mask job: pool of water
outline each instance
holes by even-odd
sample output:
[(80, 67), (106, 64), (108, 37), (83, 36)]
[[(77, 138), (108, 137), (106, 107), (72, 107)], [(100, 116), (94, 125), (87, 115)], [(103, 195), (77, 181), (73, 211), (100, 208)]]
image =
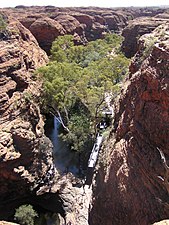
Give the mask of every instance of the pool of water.
[(45, 133), (47, 137), (49, 137), (53, 144), (53, 149), (55, 165), (58, 170), (62, 173), (72, 172), (74, 175), (78, 175), (79, 173), (79, 160), (78, 153), (75, 152), (71, 150), (61, 138), (59, 135), (59, 130), (60, 126), (61, 126), (56, 117), (52, 117), (48, 119), (47, 119), (45, 127)]

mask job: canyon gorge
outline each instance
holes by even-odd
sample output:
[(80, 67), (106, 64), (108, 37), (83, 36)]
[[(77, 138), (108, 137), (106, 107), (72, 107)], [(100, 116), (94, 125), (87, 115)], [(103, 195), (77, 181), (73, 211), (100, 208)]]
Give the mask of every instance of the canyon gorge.
[[(0, 9), (0, 13), (5, 23), (5, 28), (0, 28), (0, 161), (0, 220), (12, 220), (16, 208), (23, 204), (32, 204), (39, 212), (59, 213), (59, 224), (80, 225), (147, 225), (169, 218), (169, 137), (169, 8), (133, 8), (97, 8), (92, 7), (86, 8), (59, 8), (51, 6), (35, 7), (16, 6), (18, 7)], [(111, 102), (114, 112), (108, 135), (104, 139), (90, 185), (85, 184), (84, 180), (70, 173), (61, 175), (55, 166), (52, 141), (46, 136), (44, 127), (46, 120), (43, 110), (41, 99), (42, 92), (42, 80), (34, 73), (38, 68), (47, 64), (49, 60), (52, 43), (57, 37), (72, 34), (75, 45), (84, 45), (88, 42), (103, 38), (108, 31), (121, 34), (124, 38), (121, 48), (126, 57), (131, 58), (128, 74), (121, 85), (122, 89), (115, 102)]]

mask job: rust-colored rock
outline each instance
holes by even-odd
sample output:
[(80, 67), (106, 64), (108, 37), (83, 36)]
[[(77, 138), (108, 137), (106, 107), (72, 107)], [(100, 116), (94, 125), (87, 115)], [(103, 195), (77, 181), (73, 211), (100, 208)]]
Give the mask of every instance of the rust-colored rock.
[(32, 24), (38, 19), (42, 17), (39, 15), (29, 15), (25, 18), (26, 17), (21, 18), (23, 17), (19, 18), (18, 18), (22, 25), (26, 27), (28, 30), (30, 28), (31, 24)]
[(49, 18), (41, 18), (39, 19), (38, 19), (33, 23), (31, 25), (29, 28), (29, 29), (35, 37), (37, 40), (42, 49), (44, 49), (48, 54), (51, 47), (52, 43), (58, 36), (63, 35), (66, 33), (64, 29), (61, 24), (60, 24), (56, 21)]
[[(36, 6), (32, 7), (26, 7), (20, 6), (15, 8), (15, 10), (11, 9), (3, 9), (8, 12), (16, 18), (27, 28), (32, 32), (35, 37), (42, 48), (49, 54), (51, 45), (53, 40), (59, 35), (70, 34), (74, 35), (74, 40), (76, 44), (84, 44), (88, 41), (94, 40), (104, 37), (104, 32), (116, 32), (121, 33), (123, 29), (127, 26), (130, 20), (130, 24), (124, 32), (124, 36), (126, 40), (124, 42), (123, 49), (127, 56), (133, 56), (137, 49), (137, 38), (143, 34), (151, 31), (156, 28), (160, 24), (162, 24), (161, 17), (166, 19), (166, 15), (168, 15), (167, 9), (163, 8), (133, 8), (135, 7), (127, 8), (102, 8), (94, 7), (82, 8), (59, 8), (52, 6), (48, 6), (40, 7)], [(132, 21), (135, 18), (139, 18), (140, 19), (132, 22)], [(156, 19), (151, 20), (151, 17), (156, 17)], [(147, 19), (142, 19), (144, 15)]]
[(0, 32), (0, 47), (1, 51), (0, 56), (0, 218), (4, 219), (7, 214), (13, 213), (13, 209), (19, 204), (21, 198), (24, 203), (24, 199), (31, 196), (44, 186), (50, 183), (55, 173), (53, 165), (52, 148), (50, 141), (45, 137), (43, 128), (44, 124), (42, 115), (40, 114), (39, 103), (41, 88), (41, 82), (37, 81), (34, 74), (35, 69), (49, 62), (46, 54), (39, 46), (36, 40), (30, 32), (18, 21), (8, 16), (7, 21), (8, 25), (6, 31)]
[[(157, 16), (155, 17), (139, 17), (134, 20), (132, 20), (130, 21), (128, 26), (123, 30), (122, 34), (124, 37), (125, 38), (122, 46), (122, 51), (125, 53), (126, 57), (133, 57), (136, 52), (137, 52), (138, 48), (138, 41), (139, 37), (143, 35), (143, 34), (150, 33), (157, 27), (168, 22), (169, 22), (169, 17), (168, 19), (165, 15), (165, 18), (158, 18)], [(160, 17), (161, 13), (159, 16)]]
[(122, 29), (127, 25), (128, 17), (124, 14), (126, 13), (119, 12), (115, 12), (117, 13), (113, 13), (110, 15), (105, 15), (104, 18), (110, 30), (114, 31), (118, 32), (116, 31), (121, 31), (121, 29)]
[(74, 16), (81, 24), (85, 24), (88, 28), (91, 28), (94, 20), (94, 18), (88, 15), (84, 14), (74, 14)]
[[(34, 70), (48, 61), (46, 54), (39, 48), (38, 44), (49, 53), (52, 42), (57, 36), (70, 33), (81, 43), (103, 37), (103, 32), (111, 30), (120, 33), (125, 26), (136, 17), (149, 16), (146, 20), (150, 20), (150, 16), (156, 16), (152, 21), (161, 21), (154, 25), (146, 28), (147, 21), (141, 25), (141, 32), (136, 29), (136, 35), (133, 31), (134, 40), (140, 35), (151, 31), (158, 25), (167, 21), (166, 16), (167, 10), (163, 9), (158, 10), (133, 8), (127, 9), (74, 8), (38, 7), (20, 7), (14, 9), (4, 9), (0, 12), (6, 12), (21, 21), (22, 25), (16, 20), (9, 18), (8, 32), (0, 33), (0, 126), (0, 218), (2, 218), (20, 204), (31, 200), (32, 194), (41, 194), (48, 191), (55, 173), (53, 165), (50, 141), (44, 135), (43, 127), (44, 123), (38, 107), (41, 88), (41, 84), (35, 77)], [(161, 159), (163, 151), (168, 164), (168, 76), (168, 42), (167, 30), (161, 29), (161, 34), (158, 29), (155, 34), (148, 39), (148, 45), (144, 45), (148, 36), (140, 41), (135, 59), (130, 67), (130, 79), (125, 83), (126, 89), (123, 93), (115, 119), (114, 128), (102, 159), (96, 180), (97, 185), (94, 194), (95, 198), (90, 216), (90, 224), (101, 225), (119, 224), (137, 224), (146, 225), (168, 217), (168, 182), (165, 176), (165, 170), (166, 166)], [(43, 206), (54, 213), (59, 200), (51, 195), (48, 202), (42, 198)], [(131, 36), (124, 35), (126, 39), (133, 40)], [(58, 192), (58, 187), (52, 192)], [(155, 37), (159, 36), (160, 43)], [(146, 46), (151, 47), (146, 50)], [(69, 198), (65, 201), (69, 203)], [(70, 195), (71, 191), (67, 190)]]
[[(114, 127), (108, 140), (103, 147), (98, 166), (96, 175), (92, 208), (90, 212), (90, 225), (102, 224), (107, 225), (133, 225), (138, 224), (145, 225), (150, 224), (163, 219), (169, 218), (168, 204), (169, 184), (169, 124), (169, 79), (168, 75), (169, 67), (169, 24), (164, 27), (159, 27), (151, 34), (142, 37), (142, 42), (148, 42), (150, 48), (147, 52), (147, 48), (143, 49), (145, 54), (137, 71), (130, 71), (130, 78), (126, 82), (115, 114)], [(138, 56), (134, 59), (133, 64), (140, 58)]]
[(96, 22), (102, 25), (106, 25), (106, 21), (105, 20), (102, 16), (98, 15), (95, 15), (94, 18), (95, 22)]
[(79, 33), (81, 29), (81, 33), (82, 31), (82, 27), (78, 20), (73, 17), (74, 16), (66, 15), (60, 15), (55, 18), (55, 20), (59, 22), (63, 27), (66, 31), (66, 33), (74, 34), (75, 31), (79, 29)]
[(78, 44), (82, 44), (86, 42), (87, 42), (84, 32), (84, 27), (77, 19), (70, 15), (66, 14), (67, 15), (63, 14), (58, 15), (55, 19), (57, 21), (62, 25), (64, 29), (66, 34), (70, 34), (74, 36), (74, 42)]

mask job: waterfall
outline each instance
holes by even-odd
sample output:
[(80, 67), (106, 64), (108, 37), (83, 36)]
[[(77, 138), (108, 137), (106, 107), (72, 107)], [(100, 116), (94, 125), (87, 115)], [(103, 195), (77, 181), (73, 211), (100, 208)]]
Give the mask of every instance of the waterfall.
[(58, 120), (54, 115), (53, 120), (53, 126), (47, 122), (46, 123), (46, 134), (50, 139), (52, 141), (53, 147), (54, 158), (56, 169), (57, 169), (62, 173), (68, 172), (72, 172), (75, 175), (77, 175), (79, 171), (79, 160), (76, 152), (72, 151), (71, 150), (67, 144), (65, 143), (59, 135), (59, 129), (61, 125)]

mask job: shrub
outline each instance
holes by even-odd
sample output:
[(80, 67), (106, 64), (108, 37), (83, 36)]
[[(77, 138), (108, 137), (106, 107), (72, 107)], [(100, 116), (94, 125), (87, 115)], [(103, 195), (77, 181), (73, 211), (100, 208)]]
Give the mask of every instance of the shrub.
[(0, 32), (4, 31), (5, 29), (6, 31), (7, 24), (4, 19), (2, 15), (0, 13)]
[(30, 102), (32, 100), (33, 96), (31, 92), (25, 91), (23, 94), (23, 99), (24, 97), (25, 101)]
[(35, 217), (38, 217), (38, 215), (31, 205), (24, 205), (20, 206), (18, 209), (17, 208), (14, 216), (15, 220), (16, 220), (22, 225), (34, 225), (34, 221)]

